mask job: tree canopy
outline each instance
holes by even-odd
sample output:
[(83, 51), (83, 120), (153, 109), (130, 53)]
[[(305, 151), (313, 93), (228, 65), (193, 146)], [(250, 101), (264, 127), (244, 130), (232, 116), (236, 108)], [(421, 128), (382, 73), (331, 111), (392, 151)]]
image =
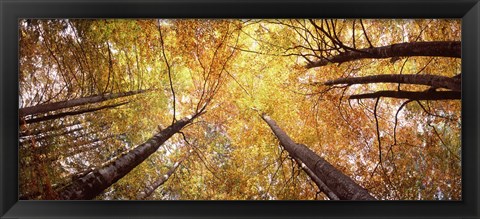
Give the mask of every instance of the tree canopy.
[[(83, 198), (105, 200), (326, 200), (330, 199), (397, 200), (462, 200), (461, 149), (461, 21), (456, 19), (224, 19), (22, 19), (19, 23), (19, 123), (19, 198), (24, 199), (60, 199)], [(317, 162), (333, 167), (338, 174), (325, 174)], [(288, 135), (288, 145), (277, 133)], [(359, 189), (357, 194), (349, 188)]]

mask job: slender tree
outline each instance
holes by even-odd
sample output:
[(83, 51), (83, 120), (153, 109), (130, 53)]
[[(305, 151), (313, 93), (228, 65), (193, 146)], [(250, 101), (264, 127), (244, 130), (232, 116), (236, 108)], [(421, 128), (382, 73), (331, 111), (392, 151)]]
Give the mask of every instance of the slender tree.
[(182, 163), (184, 161), (188, 158), (189, 154), (178, 161), (168, 170), (166, 174), (162, 176), (155, 181), (142, 192), (140, 194), (137, 198), (137, 199), (142, 200), (147, 198), (152, 195), (152, 194), (155, 190), (166, 182)]
[(133, 95), (143, 93), (150, 90), (136, 90), (138, 91), (133, 91), (118, 93), (108, 94), (96, 95), (69, 100), (51, 103), (41, 104), (39, 105), (22, 108), (19, 109), (19, 116), (22, 117), (28, 115), (33, 115), (38, 114), (45, 113), (71, 107), (100, 102), (104, 101)]
[[(84, 141), (81, 143), (77, 145), (62, 145), (59, 147), (72, 146), (70, 147), (74, 149), (68, 152), (64, 152), (59, 154), (48, 154), (48, 158), (46, 153), (44, 152), (40, 152), (46, 147), (42, 147), (35, 151), (34, 152), (38, 154), (46, 154), (45, 158), (41, 159), (41, 161), (46, 163), (50, 163), (54, 162), (62, 157), (66, 158), (74, 156), (85, 152), (94, 150), (102, 146), (103, 146), (104, 141), (113, 137), (115, 137), (114, 135), (110, 135), (102, 138), (97, 138), (86, 141)], [(34, 163), (26, 163), (25, 166), (29, 167), (36, 164)]]
[(123, 105), (130, 103), (128, 102), (123, 102), (121, 103), (120, 103), (98, 107), (95, 108), (78, 110), (65, 112), (60, 113), (46, 116), (29, 119), (26, 119), (25, 122), (27, 124), (35, 123), (61, 118), (67, 116), (79, 115), (81, 114), (93, 112), (98, 111), (104, 109), (109, 109), (117, 107)]
[(197, 117), (203, 113), (199, 111), (190, 118), (184, 118), (176, 122), (153, 136), (144, 143), (139, 145), (130, 151), (109, 162), (101, 167), (86, 173), (58, 192), (58, 199), (91, 199), (95, 197), (111, 185), (123, 177), (152, 154), (166, 141), (172, 136), (179, 131), (186, 125), (190, 123)]
[(334, 167), (324, 159), (319, 156), (304, 145), (295, 143), (276, 123), (275, 121), (265, 114), (260, 115), (265, 122), (269, 125), (276, 137), (277, 137), (281, 144), (289, 153), (293, 158), (298, 159), (310, 169), (318, 178), (324, 182), (326, 186), (332, 190), (341, 200), (375, 200), (375, 198), (368, 193), (368, 191), (356, 183), (350, 178)]
[[(53, 133), (49, 135), (45, 135), (38, 137), (34, 137), (36, 141), (41, 141), (48, 138), (53, 138), (55, 137), (67, 135), (78, 131), (82, 131), (83, 129), (83, 127), (79, 127), (75, 128), (58, 133)], [(28, 141), (29, 140), (22, 140), (24, 141), (20, 141), (20, 143), (24, 143)]]
[(315, 175), (315, 173), (301, 161), (297, 158), (294, 158), (298, 165), (299, 164), (305, 172), (315, 183), (321, 192), (322, 192), (331, 200), (339, 200), (339, 198), (323, 181)]
[(59, 125), (52, 124), (51, 126), (44, 129), (40, 129), (32, 130), (28, 131), (28, 133), (27, 135), (27, 131), (23, 131), (19, 132), (20, 137), (23, 138), (28, 138), (32, 137), (36, 135), (43, 134), (47, 134), (51, 132), (53, 132), (57, 130), (61, 130), (65, 128), (70, 127), (81, 124), (81, 122), (77, 120), (72, 123), (63, 123)]

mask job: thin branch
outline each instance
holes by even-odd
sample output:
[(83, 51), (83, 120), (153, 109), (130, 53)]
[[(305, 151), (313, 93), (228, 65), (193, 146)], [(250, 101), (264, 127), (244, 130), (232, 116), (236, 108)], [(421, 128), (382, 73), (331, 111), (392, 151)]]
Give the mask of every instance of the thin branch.
[(379, 154), (379, 160), (376, 167), (375, 168), (372, 174), (373, 174), (378, 166), (378, 164), (382, 165), (382, 156), (381, 139), (380, 134), (378, 121), (377, 114), (377, 108), (380, 98), (379, 96), (376, 100), (374, 108), (374, 116), (376, 124), (376, 131), (378, 144)]
[(436, 129), (432, 124), (427, 124), (433, 129), (434, 133), (438, 139), (439, 139), (443, 146), (447, 149), (449, 153), (453, 155), (457, 160), (460, 160), (460, 157), (451, 150), (443, 140), (439, 134)]
[(173, 86), (171, 74), (171, 67), (166, 56), (165, 51), (164, 43), (162, 34), (160, 20), (158, 20), (158, 29), (160, 37), (160, 41), (162, 50), (162, 54), (164, 58), (165, 64), (167, 65), (167, 69), (169, 80), (171, 90), (173, 99), (173, 111), (172, 126), (176, 121), (176, 101), (175, 92)]
[(365, 37), (370, 46), (370, 48), (373, 48), (374, 47), (371, 42), (368, 36), (367, 37), (367, 33), (363, 23), (362, 19), (360, 19), (360, 23)]

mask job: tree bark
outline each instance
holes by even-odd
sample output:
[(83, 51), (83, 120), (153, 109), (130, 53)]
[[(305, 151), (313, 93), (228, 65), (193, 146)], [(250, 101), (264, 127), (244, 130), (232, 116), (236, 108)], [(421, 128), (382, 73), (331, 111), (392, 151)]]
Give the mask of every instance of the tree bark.
[(457, 91), (430, 91), (422, 91), (418, 92), (412, 91), (379, 91), (372, 93), (361, 94), (351, 95), (348, 99), (364, 99), (384, 97), (404, 99), (415, 100), (450, 100), (461, 99), (461, 92)]
[(143, 93), (150, 90), (136, 90), (138, 91), (133, 91), (118, 93), (110, 94), (96, 95), (58, 102), (50, 103), (43, 104), (19, 109), (19, 116), (22, 117), (29, 115), (39, 114), (71, 107), (83, 105), (92, 103), (96, 103), (112, 99)]
[(297, 158), (294, 158), (296, 162), (300, 165), (305, 172), (315, 183), (321, 192), (322, 192), (331, 200), (340, 200), (336, 194), (319, 178), (315, 175), (315, 173), (302, 162)]
[(328, 81), (323, 84), (326, 85), (330, 85), (345, 84), (349, 85), (356, 84), (381, 83), (392, 83), (411, 84), (424, 85), (431, 86), (437, 88), (443, 88), (450, 89), (454, 91), (461, 91), (461, 78), (455, 77), (450, 77), (434, 75), (428, 75), (406, 74), (386, 74), (384, 75), (377, 75), (361, 77), (342, 78)]
[(265, 114), (261, 114), (263, 119), (270, 127), (283, 146), (289, 153), (289, 155), (305, 164), (316, 176), (342, 200), (375, 200), (375, 198), (368, 193), (368, 191), (356, 183), (351, 179), (315, 153), (303, 144), (297, 144), (277, 125), (275, 121)]
[(111, 185), (123, 177), (152, 154), (166, 141), (173, 135), (181, 130), (186, 125), (203, 113), (197, 113), (191, 118), (184, 118), (176, 122), (152, 137), (144, 143), (139, 145), (127, 153), (122, 155), (101, 167), (90, 172), (82, 177), (80, 177), (63, 189), (58, 194), (58, 199), (91, 199), (95, 197)]
[(360, 49), (357, 51), (347, 51), (335, 56), (324, 58), (308, 64), (307, 63), (306, 68), (311, 68), (324, 66), (330, 63), (340, 63), (362, 59), (371, 58), (378, 58), (376, 59), (398, 57), (421, 56), (427, 56), (448, 57), (461, 58), (461, 41), (434, 41), (432, 42), (413, 42), (393, 44), (388, 46)]
[(30, 119), (26, 119), (25, 122), (27, 124), (35, 123), (61, 118), (67, 116), (79, 115), (80, 114), (98, 111), (98, 110), (114, 108), (123, 105), (127, 104), (129, 102), (124, 102), (120, 103), (109, 105), (98, 107), (97, 108), (85, 109), (74, 111), (70, 111), (51, 115)]
[[(108, 138), (115, 137), (113, 136), (109, 137), (107, 137), (100, 139), (98, 138), (90, 140), (79, 145), (75, 145), (75, 147), (73, 150), (64, 152), (59, 154), (60, 153), (52, 154), (42, 153), (41, 151), (47, 148), (44, 147), (36, 148), (37, 150), (32, 152), (46, 155), (46, 157), (42, 159), (42, 157), (39, 161), (49, 164), (56, 161), (62, 157), (66, 158), (74, 156), (81, 153), (93, 150), (102, 146), (101, 141), (107, 140)], [(27, 168), (31, 168), (31, 166), (36, 165), (36, 163), (30, 162), (31, 163), (26, 163), (22, 161), (19, 162)], [(60, 146), (65, 148), (65, 145)]]
[[(34, 148), (30, 150), (33, 155), (38, 154), (46, 155), (41, 157), (38, 161), (44, 163), (50, 164), (56, 161), (61, 157), (66, 158), (71, 157), (84, 152), (91, 151), (98, 148), (103, 145), (106, 140), (123, 135), (121, 134), (110, 134), (103, 137), (97, 137), (93, 139), (81, 141), (82, 142), (76, 142), (79, 144), (68, 143), (59, 145), (58, 148), (68, 148), (68, 150), (61, 151), (53, 153), (50, 153), (47, 151), (49, 146), (43, 146)], [(20, 163), (28, 168), (36, 164), (31, 162), (27, 164), (22, 160), (20, 160)], [(24, 156), (21, 158), (26, 158), (30, 156)]]
[(81, 122), (77, 120), (70, 124), (69, 123), (65, 124), (57, 125), (59, 126), (51, 125), (50, 127), (43, 129), (35, 129), (34, 131), (28, 130), (20, 132), (19, 133), (20, 137), (23, 138), (28, 138), (33, 137), (42, 133), (47, 133), (52, 132), (58, 130), (64, 129), (64, 128), (81, 124)]
[(33, 138), (36, 142), (41, 141), (48, 138), (52, 138), (65, 135), (79, 131), (83, 130), (83, 127), (78, 127), (80, 128), (76, 128), (69, 130), (64, 131), (60, 133), (53, 133), (49, 135), (48, 134), (38, 137), (32, 136), (34, 137), (20, 141), (20, 144), (22, 144), (26, 142), (33, 140), (31, 139)]
[(139, 200), (143, 200), (148, 197), (159, 187), (165, 183), (176, 170), (187, 157), (184, 157), (179, 161), (175, 163), (173, 167), (168, 170), (166, 174), (162, 176), (154, 182), (153, 183), (151, 186), (147, 187), (145, 191), (140, 194), (137, 198)]

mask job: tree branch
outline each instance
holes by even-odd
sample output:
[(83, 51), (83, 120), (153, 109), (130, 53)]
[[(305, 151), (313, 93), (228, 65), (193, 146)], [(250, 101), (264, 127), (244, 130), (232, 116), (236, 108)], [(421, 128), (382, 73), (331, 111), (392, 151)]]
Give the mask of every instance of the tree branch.
[(381, 97), (386, 97), (403, 99), (418, 100), (450, 100), (461, 99), (461, 92), (457, 91), (423, 91), (419, 92), (411, 91), (378, 91), (378, 92), (362, 94), (351, 95), (348, 99), (369, 99)]
[(416, 75), (418, 74), (386, 74), (384, 75), (376, 75), (361, 77), (341, 78), (325, 82), (324, 85), (330, 85), (345, 84), (349, 85), (356, 84), (381, 83), (390, 83), (413, 84), (424, 85), (431, 86), (437, 88), (443, 88), (450, 89), (454, 91), (461, 91), (461, 78), (455, 77), (449, 77), (436, 75), (426, 74)]
[(164, 58), (165, 64), (166, 64), (168, 73), (169, 81), (170, 86), (173, 98), (172, 103), (173, 101), (173, 114), (172, 123), (173, 125), (176, 121), (176, 101), (175, 92), (173, 86), (171, 74), (171, 67), (166, 56), (165, 51), (164, 43), (162, 34), (160, 20), (158, 20), (158, 28), (160, 40), (160, 42), (162, 50), (162, 54)]
[(392, 44), (392, 45), (354, 50), (350, 50), (328, 58), (322, 58), (314, 62), (307, 64), (305, 68), (311, 68), (324, 66), (330, 63), (340, 63), (362, 59), (371, 58), (378, 58), (376, 59), (385, 58), (411, 56), (429, 56), (448, 57), (461, 58), (461, 41), (433, 41), (431, 42), (415, 42)]

